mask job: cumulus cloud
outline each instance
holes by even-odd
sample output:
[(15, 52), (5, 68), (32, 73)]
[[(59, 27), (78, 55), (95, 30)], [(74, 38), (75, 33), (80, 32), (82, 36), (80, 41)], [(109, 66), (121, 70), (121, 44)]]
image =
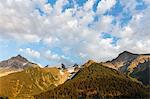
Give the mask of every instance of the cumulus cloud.
[(98, 8), (98, 14), (104, 14), (107, 10), (111, 9), (116, 3), (116, 0), (101, 0), (101, 1), (98, 5), (97, 10)]
[(73, 61), (67, 57), (62, 55), (61, 56), (56, 53), (54, 53), (50, 50), (48, 50), (44, 52), (34, 50), (30, 48), (24, 48), (26, 49), (20, 48), (19, 51), (20, 53), (26, 56), (32, 57), (38, 59), (45, 59), (51, 62), (55, 63), (59, 64), (58, 63), (61, 64), (59, 63), (63, 63), (67, 65), (73, 64)]
[(45, 53), (46, 55), (45, 56), (50, 60), (60, 60), (60, 56), (56, 54), (51, 54), (53, 53), (49, 50)]
[[(101, 0), (98, 4), (96, 13), (93, 10), (93, 6), (96, 0), (89, 0), (84, 3), (83, 6), (78, 7), (74, 0), (74, 6), (69, 8), (64, 9), (64, 6), (70, 2), (67, 0), (57, 0), (53, 6), (49, 4), (44, 0), (27, 0), (23, 1), (19, 0), (14, 0), (12, 3), (12, 0), (0, 0), (0, 7), (1, 10), (0, 15), (0, 39), (4, 40), (10, 40), (8, 39), (14, 40), (21, 44), (44, 43), (45, 50), (51, 50), (58, 47), (62, 52), (61, 54), (57, 53), (53, 53), (52, 51), (41, 51), (39, 52), (29, 48), (24, 49), (20, 50), (36, 57), (41, 57), (48, 60), (59, 62), (67, 62), (71, 61), (71, 63), (76, 61), (77, 56), (79, 60), (85, 61), (88, 59), (93, 59), (99, 61), (103, 61), (114, 58), (119, 52), (126, 50), (139, 53), (150, 53), (150, 42), (149, 40), (150, 36), (148, 35), (150, 30), (149, 13), (150, 13), (149, 6), (147, 8), (140, 12), (135, 9), (137, 2), (137, 0), (128, 1), (120, 0), (121, 5), (124, 7), (122, 13), (128, 10), (131, 14), (132, 18), (129, 23), (125, 27), (121, 27), (119, 23), (121, 18), (118, 19), (111, 15), (105, 15), (104, 13), (111, 9), (116, 4), (117, 0)], [(105, 32), (110, 34), (120, 39), (113, 45), (113, 38), (103, 38), (102, 33)], [(116, 18), (116, 24), (111, 24)], [(98, 17), (98, 21), (94, 21), (96, 16)], [(147, 5), (149, 0), (144, 0)]]
[[(113, 32), (111, 32), (115, 35), (116, 35), (121, 38), (119, 42), (118, 41), (118, 46), (119, 46), (121, 51), (126, 50), (127, 50), (137, 53), (150, 53), (150, 47), (149, 47), (150, 45), (149, 40), (150, 36), (149, 35), (150, 27), (149, 23), (150, 25), (150, 21), (149, 19), (150, 17), (148, 13), (150, 13), (150, 11), (149, 7), (143, 11), (139, 12), (136, 12), (135, 9), (131, 11), (135, 13), (132, 13), (132, 18), (128, 24), (128, 25), (122, 28), (118, 26), (119, 27), (114, 27)], [(128, 3), (127, 4), (128, 6)]]
[(52, 53), (52, 51), (51, 50), (47, 50), (42, 56), (44, 58), (45, 58), (50, 61), (60, 63), (58, 64), (62, 63), (67, 64), (67, 65), (72, 64), (71, 58), (70, 60), (69, 58), (62, 55), (58, 55), (57, 53)]
[(37, 51), (33, 50), (30, 48), (23, 49), (21, 48), (20, 47), (19, 51), (28, 55), (32, 57), (40, 58), (38, 57), (40, 57), (40, 53)]

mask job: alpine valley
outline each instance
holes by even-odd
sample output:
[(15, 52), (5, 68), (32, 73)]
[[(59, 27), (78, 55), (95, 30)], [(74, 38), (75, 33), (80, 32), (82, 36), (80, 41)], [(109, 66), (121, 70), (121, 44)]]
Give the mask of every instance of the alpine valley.
[(149, 98), (150, 94), (150, 54), (136, 54), (126, 51), (124, 51), (118, 55), (118, 57), (110, 61), (97, 63), (94, 60), (90, 60), (82, 65), (76, 64), (72, 66), (65, 66), (63, 63), (61, 67), (57, 66), (46, 66), (44, 67), (37, 64), (31, 62), (22, 56), (18, 55), (9, 59), (0, 62), (0, 99), (103, 99), (110, 98), (108, 99), (115, 98)]

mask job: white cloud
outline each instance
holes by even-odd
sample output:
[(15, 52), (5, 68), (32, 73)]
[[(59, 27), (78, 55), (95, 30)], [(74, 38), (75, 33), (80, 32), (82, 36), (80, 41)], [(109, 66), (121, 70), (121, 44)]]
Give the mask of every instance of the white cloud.
[(110, 32), (112, 30), (112, 26), (114, 25), (111, 24), (113, 20), (113, 17), (111, 16), (102, 16), (100, 19), (100, 21), (96, 23), (95, 27), (97, 31), (98, 30), (100, 32)]
[(118, 43), (119, 48), (120, 47), (119, 51), (127, 50), (137, 53), (150, 53), (150, 46), (149, 48), (150, 44), (149, 42), (150, 34), (149, 36), (150, 26), (150, 19), (149, 21), (150, 15), (149, 17), (150, 9), (148, 8), (143, 11), (139, 12), (133, 11), (131, 11), (136, 13), (133, 13), (132, 18), (128, 24), (128, 25), (122, 28), (118, 27), (114, 27), (114, 29), (113, 34), (116, 35), (121, 38)]
[(53, 54), (49, 49), (47, 52), (46, 50), (45, 56), (48, 60), (53, 61), (57, 61), (61, 59), (60, 56), (56, 55), (58, 54)]
[(99, 14), (103, 14), (108, 10), (112, 8), (116, 3), (116, 0), (101, 0), (98, 5), (97, 7), (97, 11)]
[(55, 7), (56, 13), (57, 15), (61, 14), (62, 9), (64, 5), (69, 1), (66, 0), (58, 0), (56, 3), (54, 9)]
[(44, 53), (42, 53), (44, 54), (40, 56), (42, 57), (48, 60), (48, 61), (55, 62), (61, 64), (59, 63), (63, 63), (67, 65), (73, 64), (71, 60), (72, 59), (69, 59), (66, 57), (62, 55), (58, 55), (57, 53), (54, 53), (49, 50), (48, 50)]
[[(66, 9), (63, 13), (61, 12), (64, 5), (69, 2), (66, 0), (57, 0), (55, 5), (53, 7), (49, 4), (45, 4), (45, 0), (27, 0), (23, 1), (19, 0), (19, 1), (16, 0), (12, 2), (12, 0), (0, 0), (0, 7), (1, 10), (0, 15), (0, 39), (7, 40), (11, 39), (17, 41), (19, 43), (23, 42), (23, 44), (29, 44), (35, 42), (37, 43), (41, 41), (46, 46), (44, 50), (50, 50), (56, 47), (62, 50), (63, 55), (59, 55), (59, 53), (45, 53), (45, 51), (35, 51), (29, 48), (27, 49), (20, 49), (20, 51), (24, 51), (29, 54), (36, 57), (41, 57), (53, 61), (61, 62), (65, 61), (66, 63), (70, 60), (72, 61), (71, 57), (78, 57), (85, 61), (88, 59), (94, 59), (98, 61), (104, 61), (112, 58), (116, 56), (120, 52), (124, 50), (129, 50), (135, 52), (142, 53), (146, 53), (150, 52), (149, 34), (150, 24), (149, 16), (150, 10), (148, 8), (140, 12), (136, 11), (135, 8), (136, 4), (136, 0), (131, 1), (120, 0), (121, 4), (124, 6), (123, 11), (130, 10), (132, 17), (132, 19), (127, 26), (121, 27), (118, 23), (120, 17), (117, 21), (117, 25), (113, 25), (112, 22), (115, 18), (114, 16), (103, 15), (106, 11), (111, 9), (115, 4), (117, 0), (101, 0), (98, 5), (97, 12), (93, 12), (92, 7), (95, 1), (96, 0), (89, 0), (81, 7), (77, 7), (77, 5), (73, 8)], [(119, 37), (120, 39), (116, 44), (116, 46), (112, 45), (113, 39), (111, 38), (104, 39), (101, 35), (101, 32), (109, 32), (113, 35)], [(38, 6), (43, 11), (45, 15), (41, 16), (39, 11), (35, 8)], [(95, 15), (98, 15), (99, 21), (93, 22)], [(92, 27), (89, 27), (89, 24), (92, 24)]]
[(30, 48), (23, 49), (21, 48), (20, 47), (19, 51), (32, 57), (40, 58), (38, 57), (40, 57), (40, 53), (37, 51), (33, 50)]
[(94, 4), (95, 0), (88, 0), (84, 5), (84, 7), (83, 7), (85, 11), (87, 11), (92, 10), (92, 8)]

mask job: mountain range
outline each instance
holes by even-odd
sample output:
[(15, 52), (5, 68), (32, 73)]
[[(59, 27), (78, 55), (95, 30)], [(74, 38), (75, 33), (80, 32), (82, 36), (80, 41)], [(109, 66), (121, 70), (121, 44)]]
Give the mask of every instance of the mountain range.
[(116, 70), (106, 67), (101, 64), (97, 63), (93, 63), (88, 67), (82, 68), (72, 79), (67, 81), (63, 84), (57, 87), (53, 90), (48, 91), (35, 96), (36, 99), (77, 99), (94, 99), (113, 98), (122, 98), (126, 97), (131, 98), (140, 98), (148, 95), (147, 90), (147, 89), (139, 83), (136, 82), (131, 79), (127, 76), (121, 73)]
[(41, 67), (37, 64), (29, 61), (25, 58), (20, 55), (18, 55), (7, 60), (0, 62), (0, 97), (7, 97), (17, 99), (15, 98), (23, 99), (21, 98), (30, 99), (35, 99), (33, 98), (40, 99), (69, 99), (73, 98), (80, 99), (88, 99), (111, 98), (120, 98), (124, 97), (128, 98), (132, 98), (139, 97), (137, 98), (148, 97), (150, 94), (149, 92), (150, 88), (150, 54), (136, 54), (126, 51), (124, 51), (118, 55), (118, 57), (110, 61), (97, 63), (93, 60), (90, 60), (84, 64), (79, 66), (77, 64), (74, 66), (65, 68), (51, 67)]

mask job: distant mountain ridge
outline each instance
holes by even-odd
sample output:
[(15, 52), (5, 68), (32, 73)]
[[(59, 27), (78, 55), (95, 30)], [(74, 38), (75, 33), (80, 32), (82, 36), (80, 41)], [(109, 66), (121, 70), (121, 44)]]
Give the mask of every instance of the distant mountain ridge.
[[(11, 58), (7, 60), (5, 60), (1, 62), (0, 63), (0, 67), (9, 67), (17, 69), (22, 69), (27, 67), (31, 67), (29, 66), (33, 67), (38, 65), (29, 61), (25, 58), (20, 55), (18, 55), (16, 56)], [(33, 66), (33, 64), (34, 64), (34, 65)]]
[(19, 71), (21, 71), (26, 68), (31, 67), (40, 67), (38, 65), (27, 60), (27, 59), (20, 55), (18, 55), (16, 56), (11, 58), (7, 60), (1, 61), (0, 64), (0, 76), (3, 76), (8, 74), (11, 73)]

